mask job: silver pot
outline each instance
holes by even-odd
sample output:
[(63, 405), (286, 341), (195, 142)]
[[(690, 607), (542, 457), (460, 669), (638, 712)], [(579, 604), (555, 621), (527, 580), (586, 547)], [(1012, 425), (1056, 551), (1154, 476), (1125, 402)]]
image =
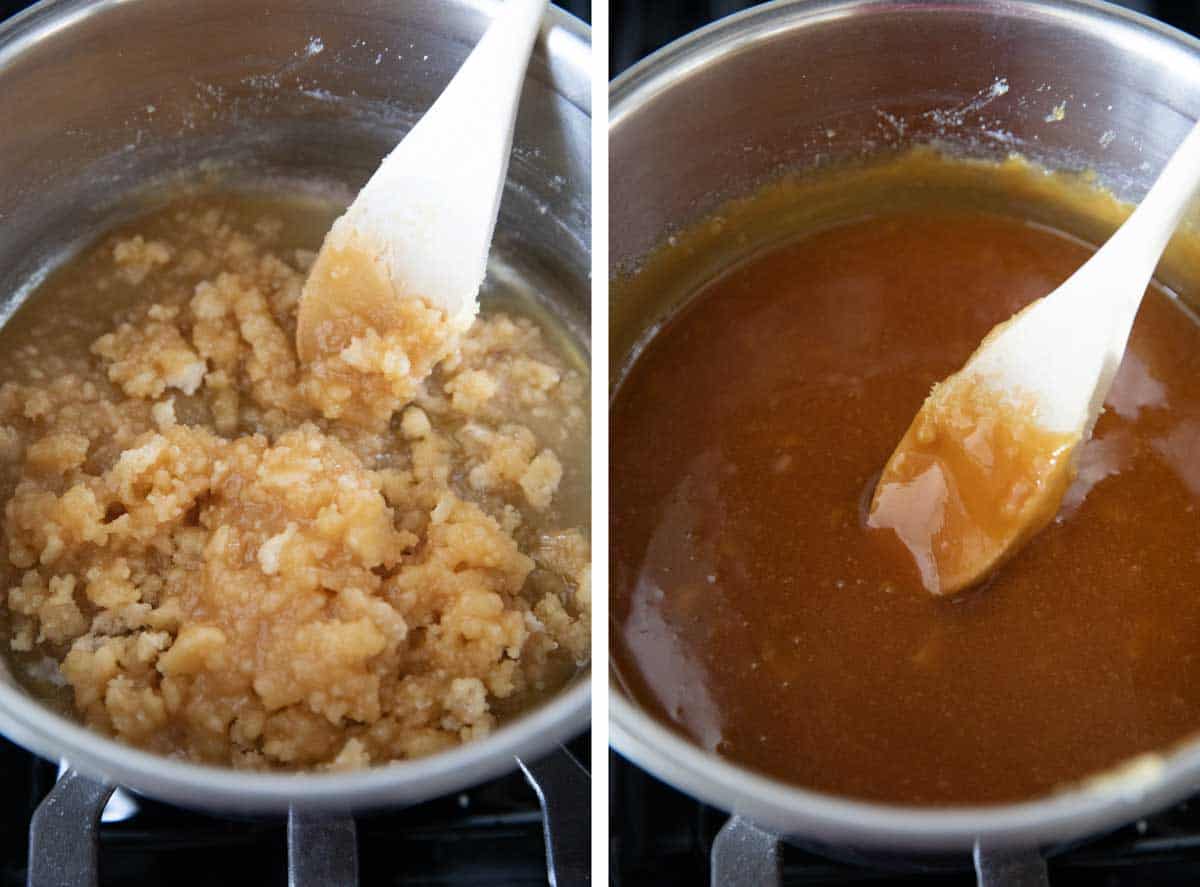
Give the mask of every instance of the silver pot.
[[(147, 184), (203, 170), (232, 183), (311, 188), (352, 194), (446, 84), (486, 27), (498, 3), (485, 0), (363, 0), (350, 4), (316, 0), (96, 0), (46, 0), (0, 27), (0, 278), (0, 317), (5, 317), (48, 269), (119, 216), (143, 207)], [(169, 760), (108, 740), (50, 711), (21, 691), (0, 662), (0, 732), (43, 757), (66, 760), (84, 775), (179, 805), (247, 813), (300, 809), (341, 810), (408, 804), (452, 792), (515, 768), (517, 755), (532, 760), (587, 726), (590, 693), (586, 674), (552, 700), (478, 742), (439, 755), (349, 774), (251, 774)], [(590, 33), (585, 25), (552, 7), (527, 76), (493, 254), (495, 277), (548, 295), (548, 306), (586, 343), (590, 308)]]
[[(621, 76), (610, 89), (610, 255), (613, 274), (628, 272), (663, 237), (782, 171), (794, 171), (937, 140), (971, 156), (1001, 156), (1017, 149), (1050, 168), (1090, 168), (1120, 196), (1137, 200), (1200, 112), (1200, 42), (1144, 17), (1088, 0), (887, 3), (864, 0), (771, 3), (718, 22), (669, 46)], [(986, 872), (988, 853), (1050, 845), (1105, 831), (1182, 798), (1200, 787), (1200, 744), (1192, 743), (1125, 777), (1022, 804), (964, 809), (912, 809), (846, 800), (783, 784), (709, 754), (653, 720), (613, 687), (610, 738), (619, 752), (671, 784), (777, 834), (829, 847), (899, 854), (962, 853), (982, 849)], [(655, 317), (611, 331), (613, 369), (623, 366)], [(755, 845), (762, 833), (735, 819), (722, 852)], [(631, 306), (613, 305), (613, 317), (637, 317)]]

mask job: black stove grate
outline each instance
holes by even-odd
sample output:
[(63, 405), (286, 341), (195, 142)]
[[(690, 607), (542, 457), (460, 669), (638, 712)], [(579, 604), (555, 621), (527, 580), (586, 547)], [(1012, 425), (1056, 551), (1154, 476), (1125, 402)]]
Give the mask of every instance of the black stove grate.
[[(469, 885), (519, 887), (547, 885), (547, 864), (541, 811), (536, 794), (519, 771), (464, 792), (399, 810), (356, 816), (361, 887)], [(287, 885), (287, 840), (285, 819), (225, 819), (137, 798), (137, 812), (126, 820), (100, 825), (100, 886), (171, 884), (175, 887), (246, 883), (267, 887)], [(0, 887), (22, 887), (26, 884), (29, 825), (35, 808), (56, 781), (56, 768), (0, 738)], [(590, 737), (586, 734), (566, 746), (583, 765), (588, 767)]]
[[(710, 853), (715, 837), (729, 816), (675, 790), (614, 753), (610, 755), (610, 870), (613, 887), (705, 885), (710, 883)], [(1200, 801), (1199, 797), (1096, 840), (1052, 854), (1047, 867), (1053, 887), (1138, 887), (1200, 884)], [(783, 885), (890, 885), (894, 887), (976, 887), (976, 878), (968, 857), (934, 871), (881, 869), (835, 861), (785, 844), (783, 858)]]

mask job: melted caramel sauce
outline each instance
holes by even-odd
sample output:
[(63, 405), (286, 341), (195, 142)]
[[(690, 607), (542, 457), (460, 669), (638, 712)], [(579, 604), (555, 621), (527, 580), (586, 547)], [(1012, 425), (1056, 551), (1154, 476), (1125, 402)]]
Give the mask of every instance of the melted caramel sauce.
[(1030, 403), (1015, 403), (974, 376), (961, 371), (935, 386), (890, 458), (875, 491), (867, 526), (893, 530), (914, 558), (926, 590), (934, 594), (953, 594), (981, 581), (1052, 520), (1074, 475), (1073, 454), (1080, 436), (1050, 432), (1039, 425)]
[[(789, 782), (845, 796), (921, 805), (1008, 802), (1035, 796), (1191, 736), (1200, 724), (1200, 332), (1182, 306), (1156, 285), (1144, 300), (1122, 368), (1059, 515), (981, 588), (952, 598), (929, 595), (911, 554), (892, 531), (867, 527), (867, 511), (879, 472), (932, 386), (960, 367), (990, 328), (1056, 287), (1090, 255), (1080, 242), (1011, 216), (965, 207), (903, 209), (815, 231), (763, 251), (687, 292), (690, 297), (640, 348), (621, 378), (611, 405), (611, 634), (614, 671), (627, 692), (655, 715), (711, 751)], [(618, 355), (630, 337), (623, 326), (614, 332)], [(654, 288), (665, 293), (672, 277), (655, 272)], [(614, 300), (618, 320), (634, 303)]]

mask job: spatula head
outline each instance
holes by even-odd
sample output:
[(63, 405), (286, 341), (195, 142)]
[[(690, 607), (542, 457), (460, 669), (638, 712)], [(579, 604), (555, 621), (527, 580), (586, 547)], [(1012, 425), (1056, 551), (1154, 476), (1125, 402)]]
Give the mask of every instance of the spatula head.
[(1037, 423), (1033, 400), (992, 388), (967, 369), (935, 386), (887, 464), (876, 487), (868, 522), (871, 527), (893, 530), (914, 557), (926, 590), (937, 595), (953, 594), (979, 583), (1053, 518), (1074, 474), (1073, 457), (1080, 435), (1049, 431)]

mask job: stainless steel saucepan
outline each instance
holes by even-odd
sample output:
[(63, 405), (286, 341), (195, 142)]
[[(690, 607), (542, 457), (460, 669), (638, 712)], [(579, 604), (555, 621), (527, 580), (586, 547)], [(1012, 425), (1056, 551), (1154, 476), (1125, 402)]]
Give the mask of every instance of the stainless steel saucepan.
[[(1090, 0), (976, 0), (972, 2), (821, 0), (771, 3), (728, 18), (672, 44), (619, 77), (610, 90), (610, 251), (613, 274), (627, 271), (665, 236), (777, 174), (937, 141), (969, 156), (998, 157), (1016, 150), (1051, 168), (1091, 169), (1120, 196), (1137, 199), (1200, 113), (1200, 42), (1140, 15)], [(778, 835), (845, 855), (975, 854), (981, 880), (1008, 872), (1043, 880), (1046, 872), (1036, 850), (1103, 832), (1184, 797), (1200, 788), (1200, 742), (1186, 745), (1136, 774), (1026, 803), (968, 809), (911, 809), (842, 799), (783, 784), (705, 752), (650, 718), (613, 686), (611, 739), (618, 752), (686, 792), (736, 814), (715, 847), (716, 862), (750, 872), (767, 865)], [(612, 330), (614, 375), (653, 319), (640, 328)], [(613, 317), (635, 317), (638, 313), (618, 304)]]
[[(351, 4), (319, 0), (46, 0), (0, 27), (0, 318), (6, 317), (47, 270), (121, 216), (144, 204), (148, 184), (203, 174), (237, 184), (319, 189), (352, 194), (448, 81), (488, 25), (496, 0), (360, 0)], [(431, 757), (350, 774), (251, 774), (169, 760), (110, 741), (48, 710), (23, 692), (0, 663), (0, 733), (40, 755), (69, 762), (78, 775), (177, 804), (229, 812), (340, 811), (411, 803), (464, 788), (535, 759), (586, 727), (590, 700), (586, 674), (546, 704), (501, 728), (491, 738)], [(590, 312), (590, 32), (585, 25), (552, 7), (528, 71), (493, 257), (506, 286), (528, 286), (586, 345)]]

